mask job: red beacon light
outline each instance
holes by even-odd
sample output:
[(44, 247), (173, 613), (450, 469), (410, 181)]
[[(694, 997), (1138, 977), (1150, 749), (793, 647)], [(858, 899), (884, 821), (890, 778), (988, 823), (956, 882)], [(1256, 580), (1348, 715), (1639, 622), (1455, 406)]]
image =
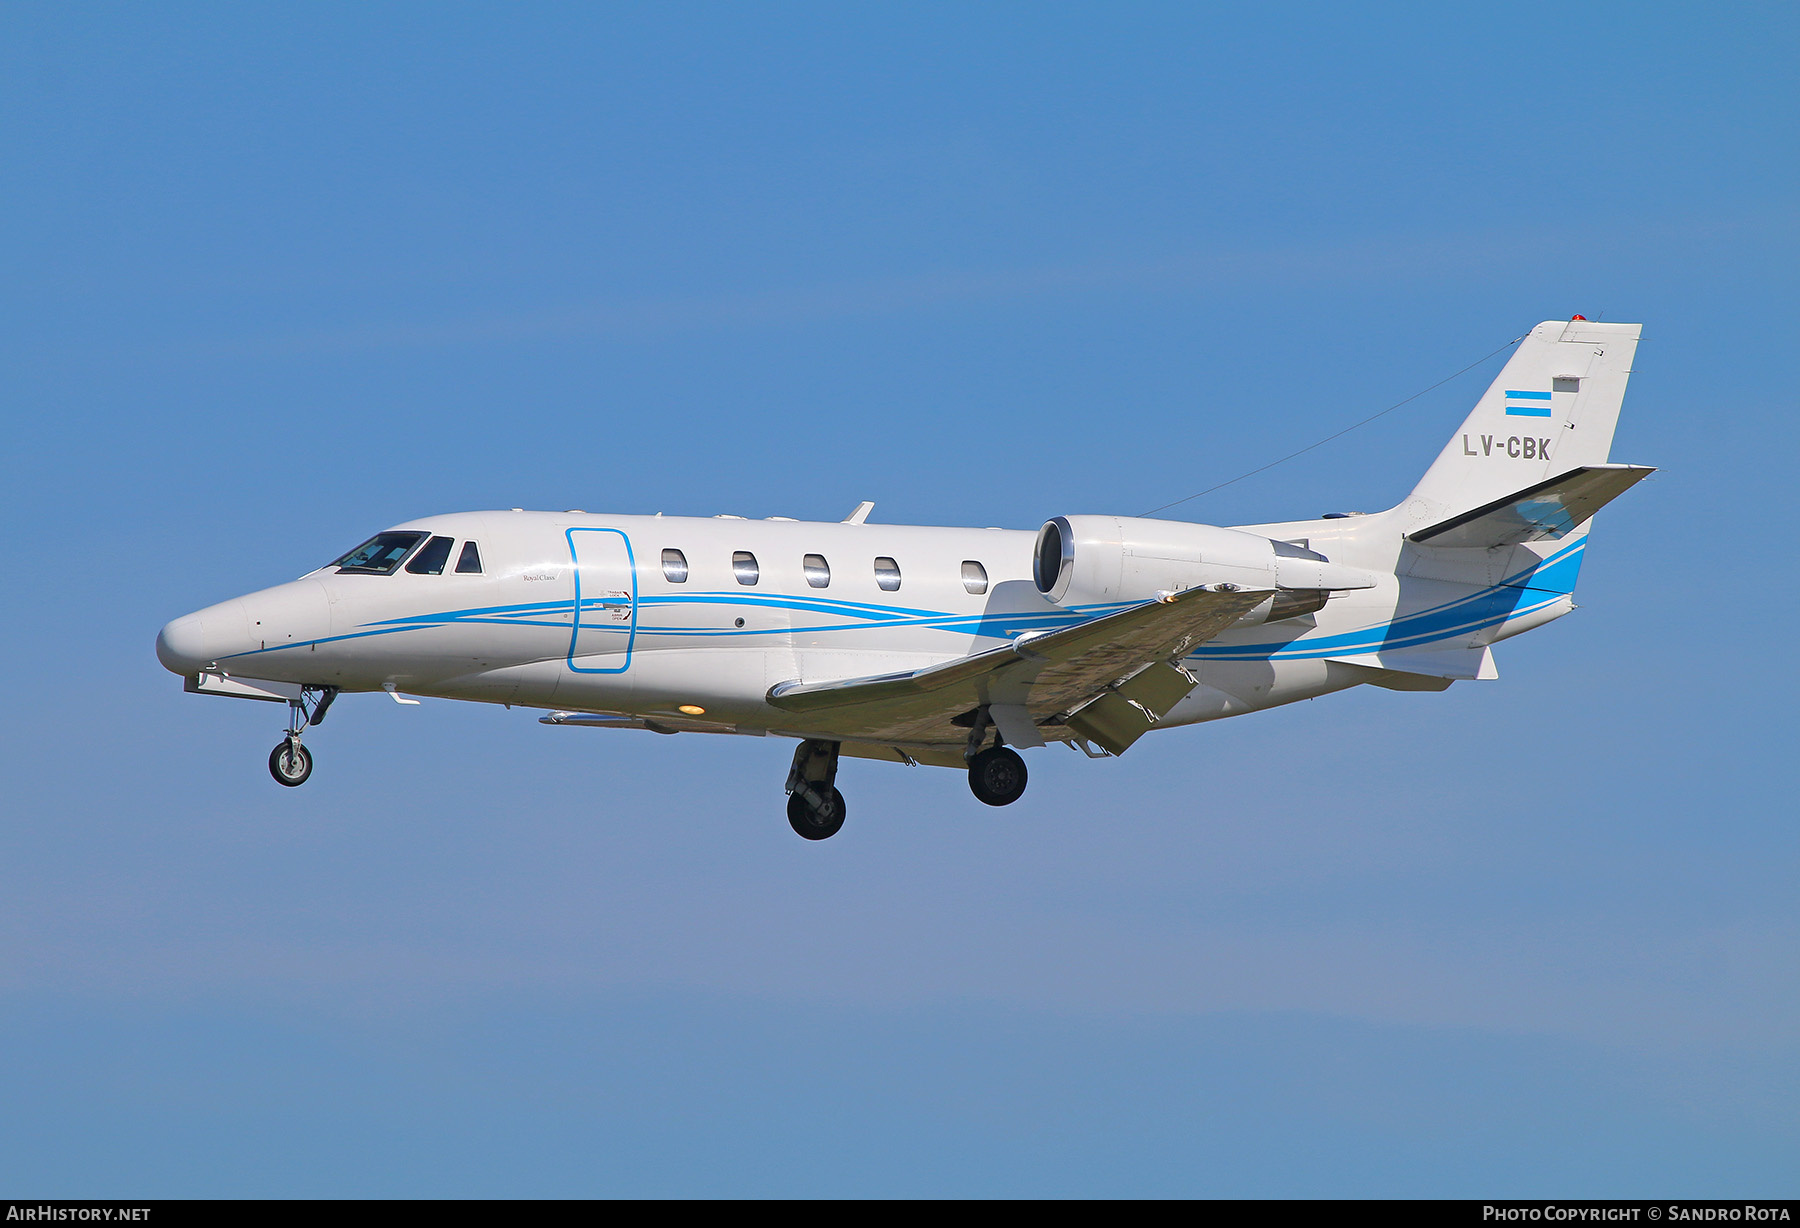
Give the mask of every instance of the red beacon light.
[(1579, 321), (1586, 322), (1586, 317), (1582, 315), (1578, 314), (1571, 317), (1571, 322)]

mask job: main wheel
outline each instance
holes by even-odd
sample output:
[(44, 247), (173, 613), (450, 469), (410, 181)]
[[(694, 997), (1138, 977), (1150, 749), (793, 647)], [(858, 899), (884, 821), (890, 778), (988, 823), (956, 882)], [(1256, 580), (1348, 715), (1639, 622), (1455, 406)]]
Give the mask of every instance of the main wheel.
[(834, 786), (830, 791), (830, 804), (826, 813), (819, 813), (800, 793), (790, 794), (787, 806), (787, 811), (790, 824), (796, 833), (809, 840), (823, 840), (835, 834), (842, 828), (846, 814), (846, 805), (841, 793)]
[(309, 777), (313, 767), (312, 757), (302, 744), (285, 740), (274, 748), (269, 757), (269, 770), (274, 779), (283, 786), (296, 787), (304, 783)]
[(1015, 751), (1007, 747), (992, 747), (977, 754), (970, 763), (968, 776), (971, 790), (977, 799), (990, 806), (1004, 806), (1016, 801), (1025, 791), (1029, 779), (1025, 762)]

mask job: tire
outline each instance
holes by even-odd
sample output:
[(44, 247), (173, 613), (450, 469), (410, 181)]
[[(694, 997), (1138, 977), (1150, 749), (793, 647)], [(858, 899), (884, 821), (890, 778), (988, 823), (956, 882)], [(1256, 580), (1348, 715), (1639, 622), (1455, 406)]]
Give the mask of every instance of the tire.
[(837, 833), (843, 825), (846, 815), (846, 806), (842, 794), (835, 787), (830, 790), (831, 805), (829, 813), (820, 816), (807, 802), (803, 796), (797, 793), (789, 796), (787, 807), (788, 818), (791, 826), (796, 833), (809, 840), (823, 840)]
[(298, 787), (309, 779), (313, 766), (312, 757), (303, 745), (285, 740), (274, 748), (269, 757), (269, 770), (276, 782), (288, 787)]
[(977, 799), (990, 806), (1005, 806), (1019, 799), (1025, 791), (1028, 781), (1028, 774), (1025, 762), (1013, 749), (1005, 747), (992, 747), (977, 754), (970, 763), (968, 776), (971, 790)]

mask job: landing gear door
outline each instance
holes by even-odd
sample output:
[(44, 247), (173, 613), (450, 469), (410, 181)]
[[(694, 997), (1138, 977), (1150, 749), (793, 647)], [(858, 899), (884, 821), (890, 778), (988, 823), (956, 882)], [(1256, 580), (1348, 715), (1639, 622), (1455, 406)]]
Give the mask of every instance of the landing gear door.
[(635, 639), (637, 590), (634, 557), (628, 537), (622, 530), (603, 528), (572, 528), (567, 530), (574, 575), (573, 624), (567, 663), (572, 672), (588, 674), (615, 674), (627, 671)]

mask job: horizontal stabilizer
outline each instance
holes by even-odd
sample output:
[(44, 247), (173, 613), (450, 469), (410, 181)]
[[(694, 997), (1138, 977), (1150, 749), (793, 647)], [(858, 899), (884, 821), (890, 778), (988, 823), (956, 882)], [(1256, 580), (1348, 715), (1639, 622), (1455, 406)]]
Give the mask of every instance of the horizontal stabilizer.
[(1559, 539), (1590, 519), (1599, 509), (1652, 472), (1654, 467), (1606, 464), (1580, 467), (1408, 535), (1412, 542), (1436, 547), (1483, 548)]

